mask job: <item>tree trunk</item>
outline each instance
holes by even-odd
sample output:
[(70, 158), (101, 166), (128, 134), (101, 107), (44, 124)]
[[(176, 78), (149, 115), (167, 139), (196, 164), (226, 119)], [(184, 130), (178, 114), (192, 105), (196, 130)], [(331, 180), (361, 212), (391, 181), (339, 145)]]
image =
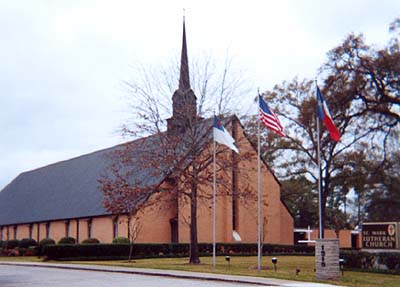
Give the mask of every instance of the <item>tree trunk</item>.
[(191, 213), (190, 236), (190, 256), (189, 263), (192, 264), (200, 264), (199, 253), (198, 249), (197, 226), (197, 172), (194, 168), (193, 171), (193, 175), (191, 187)]
[(130, 249), (129, 253), (128, 262), (130, 262), (132, 257), (133, 249), (133, 242), (131, 242), (130, 245)]

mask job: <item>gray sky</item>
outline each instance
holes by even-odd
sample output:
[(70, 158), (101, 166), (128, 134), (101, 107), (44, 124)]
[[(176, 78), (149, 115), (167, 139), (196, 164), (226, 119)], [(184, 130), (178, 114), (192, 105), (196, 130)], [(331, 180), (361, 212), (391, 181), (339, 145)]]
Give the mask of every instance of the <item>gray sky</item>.
[[(245, 70), (253, 85), (261, 90), (270, 89), (273, 85), (297, 76), (301, 78), (314, 78), (317, 70), (326, 59), (326, 53), (339, 44), (351, 32), (364, 34), (368, 44), (384, 45), (390, 37), (388, 30), (389, 23), (400, 16), (400, 0), (344, 0), (326, 1), (308, 0), (221, 1), (212, 0), (194, 1), (76, 0), (0, 0), (0, 131), (0, 189), (22, 172), (111, 146), (124, 141), (116, 130), (127, 119), (126, 96), (122, 81), (128, 79), (135, 63), (162, 65), (168, 62), (181, 51), (182, 9), (186, 8), (186, 23), (189, 58), (204, 53), (210, 53), (215, 57), (225, 57), (227, 50), (234, 59), (235, 65)], [(248, 98), (249, 104), (256, 93), (256, 88)]]

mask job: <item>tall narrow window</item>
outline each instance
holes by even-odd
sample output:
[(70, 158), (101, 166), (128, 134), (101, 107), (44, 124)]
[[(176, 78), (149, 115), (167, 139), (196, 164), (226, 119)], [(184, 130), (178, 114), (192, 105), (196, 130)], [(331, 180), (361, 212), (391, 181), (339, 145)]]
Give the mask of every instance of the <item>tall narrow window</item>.
[(37, 243), (41, 242), (40, 241), (40, 223), (37, 223)]
[(178, 243), (179, 239), (178, 226), (179, 228), (178, 222), (178, 218), (176, 217), (170, 219), (171, 237), (171, 242), (174, 243)]
[(92, 236), (92, 219), (88, 219), (87, 223), (87, 227), (88, 229), (87, 231), (89, 240)]
[(46, 225), (46, 239), (49, 239), (50, 237), (50, 222), (47, 222)]
[(17, 239), (18, 227), (16, 224), (14, 227), (14, 239)]
[[(238, 229), (238, 176), (238, 161), (236, 152), (232, 151), (232, 227), (233, 231), (237, 231)], [(237, 137), (237, 124), (235, 119), (232, 123), (232, 136), (235, 140)]]
[(79, 219), (77, 219), (76, 222), (76, 242), (78, 243), (80, 242), (79, 233)]
[(127, 221), (127, 231), (128, 239), (132, 238), (131, 237), (131, 216), (128, 216)]
[(68, 221), (67, 219), (65, 222), (65, 237), (69, 237), (70, 223), (69, 219)]
[(29, 227), (29, 239), (32, 239), (33, 229), (33, 224), (30, 224)]
[(3, 226), (1, 226), (0, 229), (0, 241), (3, 241)]
[(113, 221), (113, 238), (119, 237), (118, 236), (118, 217), (116, 217)]

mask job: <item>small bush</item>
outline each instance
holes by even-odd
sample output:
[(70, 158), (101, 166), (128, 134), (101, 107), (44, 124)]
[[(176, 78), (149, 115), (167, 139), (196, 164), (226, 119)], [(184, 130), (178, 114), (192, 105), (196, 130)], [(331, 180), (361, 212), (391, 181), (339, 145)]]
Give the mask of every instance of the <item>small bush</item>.
[(64, 237), (60, 239), (57, 244), (76, 244), (76, 242), (75, 238), (71, 237)]
[(18, 254), (14, 255), (17, 256), (25, 256), (27, 249), (28, 248), (18, 248)]
[(96, 238), (88, 238), (90, 239), (86, 239), (81, 242), (81, 244), (98, 244), (101, 242)]
[(38, 254), (39, 256), (43, 254), (43, 251), (46, 246), (50, 245), (54, 245), (56, 244), (55, 240), (54, 240), (50, 238), (46, 238), (42, 239), (39, 243), (38, 250), (37, 248)]
[(38, 251), (39, 251), (37, 246), (30, 246), (29, 248), (28, 246), (27, 252), (26, 250), (25, 256), (34, 256), (38, 255)]
[(382, 264), (386, 265), (389, 270), (400, 270), (400, 253), (391, 253), (385, 252), (379, 254), (378, 261), (381, 265)]
[(3, 248), (6, 249), (13, 249), (17, 247), (18, 247), (19, 241), (15, 239), (14, 240), (10, 240), (6, 241), (3, 242)]
[(20, 248), (26, 248), (26, 249), (32, 246), (37, 246), (37, 242), (33, 239), (25, 238), (21, 240), (20, 239), (18, 246)]
[(113, 239), (112, 243), (115, 244), (130, 244), (130, 242), (128, 238), (124, 237), (115, 237), (117, 238)]
[(40, 246), (42, 246), (54, 244), (56, 243), (55, 240), (54, 240), (50, 238), (44, 238), (46, 239), (42, 239), (39, 243)]

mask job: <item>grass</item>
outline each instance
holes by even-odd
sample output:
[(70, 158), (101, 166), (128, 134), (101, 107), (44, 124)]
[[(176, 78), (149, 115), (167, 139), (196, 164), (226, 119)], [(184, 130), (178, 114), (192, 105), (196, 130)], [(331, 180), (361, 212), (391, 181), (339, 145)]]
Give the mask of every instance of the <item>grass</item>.
[[(263, 271), (257, 272), (257, 257), (241, 257), (231, 256), (230, 266), (224, 257), (217, 257), (217, 265), (215, 270), (212, 268), (212, 257), (202, 257), (200, 265), (194, 265), (188, 264), (188, 258), (141, 259), (132, 261), (133, 262), (123, 261), (91, 261), (62, 262), (66, 263), (93, 264), (101, 265), (156, 269), (171, 270), (176, 270), (211, 273), (251, 276), (255, 276), (312, 282), (321, 282), (346, 286), (363, 287), (400, 287), (400, 275), (392, 275), (362, 272), (346, 271), (339, 281), (316, 281), (314, 271), (315, 265), (313, 256), (278, 256), (277, 270), (275, 273), (270, 257), (265, 256), (262, 261)], [(25, 261), (38, 262), (42, 260), (35, 257), (14, 257), (12, 258), (0, 257), (0, 261)], [(300, 268), (300, 272), (296, 277), (296, 268)]]
[(9, 257), (0, 257), (0, 261), (15, 262), (43, 262), (43, 259), (35, 256), (24, 257), (22, 256), (11, 256)]

